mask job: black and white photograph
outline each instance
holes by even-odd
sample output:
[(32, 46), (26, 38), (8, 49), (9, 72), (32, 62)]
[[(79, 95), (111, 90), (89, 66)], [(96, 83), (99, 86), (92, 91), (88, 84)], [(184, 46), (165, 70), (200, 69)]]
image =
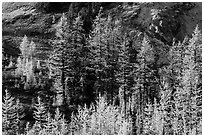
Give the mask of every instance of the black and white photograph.
[(2, 124), (2, 135), (202, 135), (202, 2), (155, 2), (133, 1), (129, 2), (125, 1), (112, 1), (108, 2), (96, 1), (85, 2), (81, 1), (53, 2), (46, 1), (38, 2), (33, 1), (21, 2), (1, 2), (2, 8), (2, 29), (1, 66)]

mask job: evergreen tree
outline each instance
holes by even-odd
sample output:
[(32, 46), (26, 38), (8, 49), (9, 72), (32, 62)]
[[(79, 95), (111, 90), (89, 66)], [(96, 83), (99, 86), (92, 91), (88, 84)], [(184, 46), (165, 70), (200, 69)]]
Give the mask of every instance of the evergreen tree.
[(22, 133), (19, 131), (23, 129), (20, 129), (21, 124), (20, 126), (21, 119), (25, 116), (23, 112), (24, 111), (23, 106), (18, 102), (20, 102), (19, 99), (16, 99), (13, 97), (11, 95), (8, 91), (9, 90), (5, 90), (5, 96), (3, 97), (2, 112), (2, 128), (3, 132), (10, 134), (18, 134)]
[(154, 133), (158, 135), (162, 135), (163, 133), (163, 127), (164, 121), (163, 123), (164, 119), (163, 121), (164, 117), (162, 116), (164, 116), (162, 108), (162, 106), (156, 102), (156, 99), (155, 99), (153, 107), (153, 113), (151, 121), (151, 125)]
[(53, 120), (52, 116), (51, 118), (51, 113), (49, 112), (47, 112), (46, 123), (45, 124), (42, 132), (44, 133), (42, 134), (50, 135), (55, 134), (52, 132), (55, 132), (54, 128), (55, 126)]
[[(73, 33), (72, 42), (72, 49), (69, 50), (72, 50), (70, 54), (72, 54), (72, 56), (69, 61), (70, 62), (66, 62), (69, 64), (67, 78), (66, 82), (67, 86), (67, 92), (70, 92), (75, 94), (74, 96), (75, 100), (77, 98), (81, 98), (83, 99), (79, 101), (83, 101), (85, 93), (85, 84), (86, 78), (87, 72), (86, 74), (87, 58), (87, 47), (85, 46), (86, 42), (84, 29), (82, 28), (83, 24), (83, 22), (81, 16), (78, 16), (73, 23), (73, 27), (72, 29)], [(72, 97), (69, 95), (68, 95), (68, 96)], [(69, 79), (72, 78), (74, 79)]]
[(25, 115), (24, 110), (24, 108), (20, 102), (19, 98), (17, 98), (16, 101), (16, 106), (15, 104), (16, 108), (16, 120), (15, 124), (16, 122), (17, 134), (21, 134), (23, 130), (21, 127), (22, 127), (21, 120)]
[(121, 32), (121, 25), (119, 20), (115, 21), (110, 15), (106, 18), (102, 18), (103, 13), (102, 12), (102, 8), (101, 8), (95, 20), (94, 19), (93, 29), (90, 35), (89, 42), (89, 48), (90, 52), (89, 55), (89, 59), (91, 63), (90, 67), (95, 70), (97, 79), (95, 85), (95, 91), (96, 96), (99, 96), (99, 94), (106, 95), (109, 99), (111, 104), (112, 103), (113, 103), (114, 98), (118, 93), (118, 83), (116, 79), (116, 74), (118, 70), (118, 49), (117, 45), (121, 44), (122, 43)]
[[(169, 60), (170, 62), (168, 67), (164, 68), (162, 68), (161, 77), (164, 79), (160, 80), (164, 83), (162, 85), (161, 83), (162, 90), (161, 88), (162, 96), (160, 102), (162, 104), (163, 118), (163, 134), (168, 134), (166, 135), (173, 134), (179, 134), (177, 133), (179, 132), (175, 131), (176, 127), (178, 123), (175, 123), (178, 117), (176, 116), (179, 116), (175, 113), (176, 109), (176, 106), (177, 98), (175, 95), (177, 88), (177, 87), (181, 86), (179, 84), (182, 68), (182, 56), (181, 58), (182, 52), (183, 43), (177, 43), (179, 44), (174, 44), (174, 45), (171, 50), (170, 48), (169, 56)], [(174, 130), (173, 127), (175, 128)]]
[[(201, 71), (200, 67), (201, 57), (201, 47), (200, 49), (201, 42), (199, 39), (201, 38), (198, 29), (196, 29), (191, 39), (185, 38), (183, 42), (181, 43), (174, 44), (170, 51), (170, 64), (167, 68), (166, 76), (168, 81), (167, 91), (166, 89), (164, 100), (164, 112), (166, 112), (165, 118), (164, 131), (165, 134), (175, 134), (179, 135), (184, 134), (191, 134), (196, 131), (196, 126), (200, 121), (195, 122), (197, 111), (196, 113), (196, 108), (200, 108), (196, 105), (196, 93), (199, 97), (201, 95), (200, 88)], [(169, 127), (174, 126), (171, 128)]]
[(135, 96), (138, 100), (137, 106), (135, 106), (138, 111), (139, 119), (138, 123), (137, 123), (139, 127), (137, 132), (140, 134), (142, 134), (143, 130), (143, 113), (145, 105), (152, 102), (151, 98), (152, 100), (151, 92), (154, 92), (154, 89), (151, 87), (156, 85), (155, 81), (157, 81), (154, 74), (155, 74), (154, 70), (150, 67), (154, 62), (154, 50), (151, 44), (150, 45), (150, 41), (147, 36), (144, 36), (144, 38), (140, 46), (142, 46), (141, 47), (137, 56), (137, 59), (138, 63), (135, 63), (131, 66), (133, 66), (133, 70), (132, 72), (134, 76), (133, 93), (133, 94), (137, 95), (137, 97)]
[(64, 117), (65, 116), (61, 114), (63, 113), (61, 113), (59, 108), (57, 107), (55, 111), (55, 113), (53, 121), (54, 128), (52, 129), (54, 130), (56, 135), (63, 135), (67, 133), (67, 132), (66, 129), (67, 131), (67, 126), (66, 121)]
[(104, 75), (104, 70), (106, 66), (106, 62), (105, 58), (106, 48), (104, 44), (102, 44), (102, 36), (104, 35), (103, 30), (104, 32), (105, 19), (102, 18), (102, 7), (99, 12), (94, 21), (93, 28), (93, 30), (90, 35), (89, 42), (89, 46), (90, 54), (89, 59), (91, 63), (91, 66), (89, 66), (95, 70), (97, 79), (95, 85), (96, 91), (95, 95), (98, 96), (103, 91), (102, 86), (103, 85), (102, 78), (103, 73)]
[(25, 135), (28, 135), (30, 130), (30, 126), (29, 128), (30, 122), (27, 122), (26, 124), (25, 131)]
[(11, 95), (8, 90), (5, 90), (5, 96), (3, 97), (2, 108), (2, 131), (6, 134), (15, 134), (15, 130), (16, 126), (15, 125), (16, 115), (16, 111), (15, 98), (11, 96)]
[(144, 125), (143, 129), (144, 127), (142, 135), (143, 134), (148, 135), (155, 134), (153, 131), (153, 129), (151, 123), (153, 112), (153, 108), (152, 104), (147, 104), (144, 110)]
[[(63, 101), (65, 97), (65, 75), (67, 64), (65, 64), (65, 60), (69, 60), (67, 56), (67, 53), (70, 47), (71, 47), (70, 45), (71, 39), (70, 41), (70, 36), (72, 33), (69, 27), (70, 25), (67, 24), (67, 19), (65, 15), (64, 13), (56, 27), (56, 38), (53, 42), (53, 52), (51, 55), (49, 65), (50, 63), (50, 74), (53, 79), (54, 79), (55, 83), (58, 83), (57, 87), (54, 87), (59, 89), (55, 89), (57, 93), (62, 93), (63, 95)], [(68, 55), (70, 55), (69, 53)]]
[(129, 68), (130, 64), (129, 63), (129, 56), (128, 52), (129, 48), (127, 45), (127, 39), (124, 35), (124, 38), (121, 40), (123, 41), (122, 43), (117, 45), (118, 51), (118, 62), (120, 70), (121, 71), (118, 71), (116, 75), (117, 79), (118, 82), (120, 86), (119, 91), (120, 103), (121, 107), (123, 107), (124, 116), (126, 116), (127, 109), (128, 93), (129, 89), (128, 84), (128, 77), (130, 73)]
[(35, 121), (35, 122), (32, 127), (29, 131), (28, 134), (31, 135), (38, 135), (42, 134), (43, 129), (42, 125), (39, 121)]
[(118, 81), (116, 80), (117, 76), (116, 76), (119, 69), (117, 68), (120, 67), (120, 62), (118, 62), (118, 57), (120, 53), (118, 50), (118, 46), (116, 45), (120, 45), (122, 42), (123, 38), (121, 38), (122, 33), (121, 32), (121, 22), (117, 20), (116, 21), (109, 15), (104, 23), (106, 24), (104, 30), (104, 34), (102, 34), (103, 38), (102, 44), (104, 44), (106, 48), (106, 52), (104, 55), (106, 63), (105, 72), (104, 84), (105, 88), (104, 89), (107, 93), (106, 92), (107, 97), (111, 104), (113, 103), (114, 97), (115, 96), (118, 94)]
[(201, 104), (201, 94), (202, 96), (201, 89), (202, 89), (201, 85), (201, 72), (202, 72), (201, 68), (201, 64), (202, 60), (201, 53), (202, 49), (201, 48), (202, 43), (201, 40), (201, 33), (198, 28), (197, 26), (190, 40), (189, 39), (189, 43), (186, 47), (184, 55), (183, 64), (184, 71), (183, 72), (182, 82), (184, 93), (186, 93), (186, 94), (185, 98), (186, 102), (184, 102), (186, 116), (185, 117), (187, 132), (186, 134), (190, 134), (195, 128), (196, 135), (199, 131), (197, 130), (198, 128), (197, 126), (202, 117), (196, 115), (201, 112), (201, 106), (196, 104)]
[(131, 118), (126, 118), (126, 120), (123, 116), (123, 112), (120, 111), (120, 108), (116, 107), (112, 105), (109, 105), (105, 98), (106, 97), (99, 97), (99, 102), (98, 100), (96, 106), (92, 105), (92, 106), (88, 108), (87, 106), (81, 107), (79, 107), (78, 112), (75, 116), (73, 113), (71, 120), (70, 127), (72, 129), (71, 134), (90, 135), (126, 135), (131, 134)]
[[(44, 104), (39, 96), (37, 97), (37, 101), (34, 105), (35, 110), (34, 111), (34, 117), (38, 123), (39, 122), (41, 124), (43, 123), (41, 122), (45, 122), (47, 117), (47, 109), (45, 103)], [(43, 125), (39, 125), (41, 126)]]
[(51, 124), (49, 123), (46, 124), (46, 122), (52, 122), (47, 120), (49, 119), (50, 121), (50, 116), (46, 106), (44, 102), (43, 104), (41, 97), (40, 99), (40, 96), (37, 97), (37, 102), (35, 102), (34, 107), (33, 118), (34, 116), (35, 122), (32, 127), (29, 131), (28, 134), (35, 135), (46, 134), (50, 134), (46, 132), (47, 128), (48, 130), (47, 125)]
[(84, 59), (81, 57), (85, 54), (82, 54), (83, 50), (83, 45), (85, 42), (82, 26), (83, 24), (79, 16), (72, 24), (68, 24), (65, 14), (63, 14), (60, 21), (57, 26), (56, 29), (56, 38), (53, 43), (53, 53), (51, 57), (50, 58), (50, 69), (52, 78), (55, 80), (55, 83), (58, 83), (58, 87), (55, 87), (57, 91), (55, 92), (64, 94), (63, 95), (63, 100), (69, 102), (71, 101), (66, 99), (74, 93), (77, 94), (79, 85), (76, 85), (80, 82), (79, 81), (83, 74), (82, 70), (82, 63), (80, 59)]

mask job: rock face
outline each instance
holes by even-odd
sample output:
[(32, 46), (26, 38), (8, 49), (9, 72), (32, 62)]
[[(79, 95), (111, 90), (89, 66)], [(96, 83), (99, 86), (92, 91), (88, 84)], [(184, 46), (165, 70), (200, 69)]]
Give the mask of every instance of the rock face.
[[(173, 3), (167, 2), (169, 3), (99, 3), (98, 6), (103, 6), (105, 10), (103, 11), (106, 13), (110, 13), (117, 18), (121, 18), (124, 22), (127, 27), (138, 30), (147, 34), (151, 37), (160, 41), (166, 44), (171, 45), (173, 39), (180, 41), (182, 41), (186, 35), (190, 35), (193, 31), (197, 24), (201, 30), (202, 26), (202, 3), (172, 2)], [(8, 43), (7, 39), (12, 39), (16, 45), (17, 47), (21, 41), (21, 38), (26, 35), (35, 42), (37, 43), (37, 47), (41, 48), (45, 45), (48, 45), (48, 39), (51, 39), (54, 35), (54, 28), (53, 28), (62, 14), (63, 10), (67, 11), (69, 4), (58, 4), (63, 6), (61, 12), (54, 9), (52, 13), (46, 13), (36, 10), (35, 7), (36, 3), (17, 3), (9, 2), (7, 3), (3, 3), (2, 23), (2, 27), (3, 41), (6, 41)], [(79, 12), (86, 11), (83, 9), (88, 9), (87, 5), (78, 3), (74, 8)], [(92, 11), (97, 10), (92, 7)], [(4, 45), (3, 47), (10, 46), (8, 45)]]
[(185, 36), (191, 34), (197, 25), (201, 28), (202, 28), (202, 4), (200, 3), (139, 3), (141, 4), (131, 6), (127, 6), (123, 9), (125, 9), (124, 16), (125, 20), (129, 20), (129, 23), (137, 27), (139, 26), (143, 31), (148, 32), (158, 39), (164, 42), (172, 42), (173, 38), (175, 38), (180, 41), (182, 41)]

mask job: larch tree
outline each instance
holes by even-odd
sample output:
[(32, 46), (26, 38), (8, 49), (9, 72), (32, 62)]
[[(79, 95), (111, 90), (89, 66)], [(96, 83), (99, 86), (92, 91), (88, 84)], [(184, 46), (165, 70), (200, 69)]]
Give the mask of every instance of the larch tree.
[(29, 50), (28, 48), (30, 56), (33, 57), (34, 57), (36, 49), (36, 45), (32, 40), (29, 45)]
[(23, 38), (21, 45), (20, 43), (20, 48), (21, 54), (23, 57), (24, 58), (28, 56), (29, 56), (29, 49), (30, 45), (29, 47), (30, 43), (27, 36), (25, 35)]
[(20, 55), (17, 59), (17, 62), (16, 67), (17, 67), (15, 71), (15, 74), (18, 76), (22, 76), (23, 74), (23, 63), (21, 58)]
[(36, 63), (35, 59), (34, 58), (35, 53), (36, 49), (36, 45), (33, 41), (29, 42), (28, 39), (29, 38), (25, 35), (21, 43), (19, 48), (20, 48), (21, 53), (17, 60), (17, 65), (16, 63), (17, 69), (15, 71), (17, 76), (26, 76), (24, 87), (24, 89), (28, 89), (34, 85), (34, 67)]
[(26, 58), (28, 58), (29, 53), (28, 52), (29, 46), (30, 44), (28, 40), (28, 37), (25, 35), (23, 38), (19, 48), (21, 52), (20, 56), (18, 57), (16, 67), (17, 65), (16, 74), (16, 75), (21, 76), (25, 74)]

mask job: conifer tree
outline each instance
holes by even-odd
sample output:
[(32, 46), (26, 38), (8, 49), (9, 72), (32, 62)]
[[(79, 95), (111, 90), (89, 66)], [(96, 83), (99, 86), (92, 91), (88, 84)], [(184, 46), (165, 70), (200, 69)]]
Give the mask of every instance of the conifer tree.
[(21, 123), (21, 119), (25, 116), (24, 109), (21, 103), (20, 102), (19, 98), (17, 98), (16, 101), (16, 120), (15, 124), (16, 122), (17, 134), (21, 134), (21, 129), (22, 131), (21, 125), (22, 127)]
[(91, 63), (91, 68), (93, 68), (95, 70), (97, 79), (95, 86), (96, 88), (96, 96), (100, 96), (99, 95), (102, 90), (102, 74), (104, 73), (104, 69), (106, 66), (106, 62), (104, 54), (106, 53), (106, 49), (104, 44), (102, 44), (102, 36), (104, 35), (103, 30), (104, 32), (105, 19), (102, 18), (102, 7), (99, 12), (94, 21), (93, 28), (93, 30), (90, 35), (89, 42), (89, 46), (90, 54), (89, 59)]
[(131, 134), (131, 118), (128, 118), (124, 119), (124, 114), (119, 110), (121, 109), (117, 107), (109, 104), (108, 103), (105, 98), (106, 97), (100, 97), (98, 102), (97, 100), (97, 106), (92, 105), (92, 106), (88, 108), (87, 106), (81, 107), (79, 107), (78, 112), (75, 116), (73, 113), (71, 120), (70, 126), (72, 134), (76, 134), (85, 135), (85, 134), (92, 135), (121, 135), (126, 135)]
[[(76, 93), (77, 95), (77, 91), (76, 91), (79, 86), (74, 84), (80, 83), (79, 82), (80, 74), (82, 74), (81, 69), (82, 71), (80, 59), (82, 59), (82, 53), (83, 45), (85, 41), (82, 26), (83, 24), (80, 18), (81, 17), (76, 18), (76, 19), (72, 24), (68, 23), (65, 14), (63, 14), (60, 21), (57, 26), (56, 29), (56, 38), (53, 43), (53, 53), (51, 57), (50, 58), (50, 67), (51, 75), (59, 85), (58, 84), (58, 88), (60, 87), (61, 91), (57, 91), (58, 93), (62, 93), (63, 95), (63, 100), (68, 102), (70, 101), (65, 99), (71, 95), (69, 94)], [(66, 85), (70, 83), (72, 83), (70, 85), (66, 86)], [(68, 89), (65, 88), (68, 87)], [(78, 79), (76, 78), (79, 77)]]
[(25, 135), (28, 135), (30, 130), (30, 126), (29, 128), (30, 122), (27, 122), (26, 124), (25, 131)]
[[(201, 33), (198, 28), (198, 25), (195, 29), (191, 39), (190, 38), (189, 43), (186, 47), (184, 55), (183, 64), (184, 71), (183, 72), (182, 82), (184, 93), (186, 93), (185, 99), (186, 99), (185, 107), (185, 111), (186, 115), (185, 118), (187, 129), (187, 134), (190, 134), (194, 128), (195, 129), (196, 134), (200, 131), (196, 130), (199, 128), (197, 126), (202, 117), (198, 117), (197, 114), (201, 112), (201, 107), (198, 105), (196, 104), (201, 104), (201, 94), (202, 96), (201, 89), (201, 71), (202, 73), (201, 66), (202, 59), (201, 56), (201, 44), (202, 46), (201, 37)], [(186, 114), (191, 114), (190, 116)]]
[(55, 132), (54, 128), (55, 126), (53, 120), (52, 116), (51, 118), (51, 113), (49, 112), (47, 112), (46, 122), (43, 129), (43, 133), (47, 135), (51, 135), (55, 133), (52, 132)]
[[(198, 84), (200, 80), (198, 79), (202, 78), (199, 75), (201, 71), (201, 69), (194, 69), (196, 68), (196, 64), (200, 64), (198, 62), (201, 62), (201, 58), (199, 57), (201, 52), (200, 48), (201, 42), (198, 37), (200, 37), (199, 31), (197, 31), (198, 29), (194, 33), (192, 39), (185, 38), (183, 42), (181, 43), (174, 44), (170, 51), (170, 64), (168, 68), (167, 67), (168, 73), (167, 78), (169, 82), (168, 86), (169, 88), (166, 93), (165, 93), (167, 97), (164, 98), (170, 98), (165, 104), (165, 110), (163, 111), (166, 111), (168, 115), (164, 116), (166, 120), (165, 119), (166, 124), (165, 125), (168, 130), (169, 128), (170, 127), (166, 125), (171, 125), (173, 126), (173, 134), (191, 134), (192, 130), (196, 131), (192, 128), (195, 127), (196, 123), (200, 123), (199, 122), (195, 122), (196, 109), (196, 105), (192, 105), (196, 102), (194, 91), (200, 91), (197, 87), (202, 84)], [(166, 130), (165, 133), (170, 134), (172, 133)], [(198, 61), (197, 63), (196, 60), (197, 57)], [(168, 117), (169, 121), (166, 121)], [(197, 46), (196, 48), (194, 47)], [(197, 52), (198, 54), (195, 53)], [(197, 65), (200, 66), (202, 65)], [(197, 67), (200, 68), (202, 67)], [(193, 124), (190, 123), (192, 122)]]
[(121, 45), (122, 43), (121, 32), (121, 22), (117, 20), (115, 21), (110, 15), (107, 17), (102, 18), (103, 13), (102, 12), (102, 8), (101, 8), (98, 14), (98, 15), (94, 21), (93, 27), (93, 31), (91, 33), (89, 40), (90, 57), (91, 67), (95, 70), (97, 79), (95, 85), (96, 91), (96, 95), (97, 97), (99, 93), (101, 94), (105, 94), (109, 99), (111, 104), (112, 103), (113, 103), (114, 96), (118, 94), (118, 87), (117, 89), (118, 84), (117, 80), (116, 80), (119, 62), (118, 64), (118, 49), (117, 45)]
[(123, 38), (121, 38), (122, 33), (121, 30), (122, 28), (121, 21), (117, 20), (115, 20), (109, 15), (104, 23), (106, 24), (104, 29), (104, 33), (102, 38), (104, 39), (102, 42), (102, 44), (104, 44), (106, 48), (106, 52), (104, 55), (106, 62), (107, 65), (105, 71), (105, 79), (104, 77), (105, 84), (104, 82), (105, 87), (104, 89), (107, 93), (107, 97), (111, 104), (113, 103), (114, 97), (114, 96), (118, 94), (118, 88), (117, 90), (118, 85), (118, 81), (116, 80), (117, 76), (116, 76), (119, 69), (117, 68), (120, 66), (120, 62), (118, 62), (118, 55), (121, 54), (118, 49), (117, 46), (117, 45), (121, 45), (122, 43)]
[(147, 104), (144, 110), (144, 125), (143, 129), (144, 127), (142, 135), (143, 134), (147, 135), (154, 134), (153, 131), (152, 125), (151, 124), (153, 109), (152, 104)]
[(35, 118), (38, 123), (39, 121), (40, 126), (42, 126), (41, 123), (46, 121), (47, 113), (47, 109), (45, 103), (44, 104), (39, 96), (37, 97), (37, 101), (34, 105), (35, 110), (34, 111), (34, 118)]
[(67, 130), (66, 132), (67, 129), (67, 126), (66, 121), (64, 117), (60, 111), (59, 107), (57, 107), (55, 111), (55, 113), (53, 121), (54, 128), (52, 129), (56, 132), (54, 133), (58, 135), (62, 135), (66, 134)]
[[(69, 60), (67, 56), (67, 53), (71, 46), (70, 45), (71, 39), (70, 41), (70, 36), (72, 33), (70, 29), (70, 24), (67, 23), (67, 19), (65, 15), (64, 13), (56, 27), (56, 38), (53, 42), (53, 54), (51, 54), (50, 60), (49, 65), (50, 63), (50, 71), (51, 77), (56, 81), (54, 82), (60, 84), (56, 86), (61, 89), (55, 89), (57, 93), (62, 93), (63, 95), (63, 101), (65, 97), (65, 71), (66, 73), (65, 67), (67, 67), (67, 64), (65, 64), (65, 60)], [(69, 53), (68, 55), (70, 55)]]
[(29, 53), (31, 57), (34, 57), (36, 49), (36, 45), (32, 40), (29, 45)]
[(26, 35), (25, 35), (23, 39), (21, 44), (20, 45), (20, 50), (23, 57), (24, 58), (28, 56), (29, 56), (29, 46), (30, 44)]
[(11, 96), (11, 95), (8, 90), (5, 90), (5, 96), (3, 97), (2, 108), (2, 131), (7, 134), (15, 134), (15, 130), (16, 126), (15, 128), (16, 113), (15, 98)]
[(16, 71), (16, 75), (19, 76), (26, 76), (26, 80), (24, 85), (24, 89), (28, 89), (32, 86), (34, 85), (34, 71), (35, 61), (34, 57), (36, 46), (34, 42), (33, 41), (29, 42), (27, 36), (25, 35), (21, 44), (20, 43), (20, 47), (21, 55), (18, 57), (17, 62), (17, 69), (14, 71)]
[(163, 116), (162, 106), (156, 102), (156, 98), (153, 105), (153, 115), (151, 121), (151, 123), (154, 133), (158, 135), (162, 135), (163, 134), (162, 130), (163, 132), (163, 125), (164, 123), (163, 121), (164, 117), (163, 119), (164, 114)]
[(151, 86), (155, 85), (155, 81), (154, 70), (151, 69), (150, 66), (154, 61), (154, 53), (151, 43), (150, 45), (150, 41), (147, 36), (144, 36), (144, 38), (141, 44), (141, 47), (139, 52), (137, 56), (138, 63), (133, 65), (133, 72), (132, 72), (134, 75), (134, 83), (133, 88), (135, 93), (133, 93), (138, 95), (138, 103), (136, 107), (139, 109), (138, 114), (140, 116), (139, 121), (141, 121), (137, 124), (139, 124), (139, 130), (138, 128), (139, 134), (142, 134), (143, 130), (143, 113), (145, 105), (151, 102)]
[[(67, 77), (68, 79), (66, 80), (68, 89), (66, 90), (68, 91), (72, 91), (70, 92), (75, 93), (75, 98), (84, 98), (84, 92), (86, 77), (87, 56), (86, 45), (85, 47), (86, 41), (83, 27), (82, 29), (83, 23), (82, 19), (80, 15), (78, 15), (78, 17), (74, 20), (72, 28), (73, 33), (72, 42), (71, 40), (72, 49), (69, 49), (73, 51), (69, 51), (72, 56), (67, 64), (69, 64), (67, 75)], [(69, 79), (72, 78), (75, 80), (73, 80)]]
[(129, 68), (128, 68), (130, 64), (129, 65), (129, 60), (128, 49), (129, 51), (127, 44), (127, 39), (124, 35), (124, 38), (122, 40), (123, 42), (121, 44), (117, 45), (118, 51), (118, 61), (119, 67), (121, 71), (118, 71), (116, 75), (117, 75), (117, 80), (120, 86), (119, 91), (119, 95), (121, 99), (120, 98), (121, 102), (120, 100), (121, 104), (121, 108), (123, 106), (124, 115), (126, 116), (127, 106), (127, 104), (126, 104), (128, 100), (127, 96), (128, 92), (128, 75), (130, 74), (129, 72)]
[(17, 67), (15, 71), (15, 74), (18, 76), (22, 76), (23, 74), (23, 67), (24, 69), (23, 64), (21, 57), (20, 56), (17, 58), (17, 62), (16, 67)]
[(161, 89), (162, 95), (162, 99), (161, 97), (160, 103), (162, 104), (163, 118), (163, 134), (168, 134), (166, 135), (172, 134), (176, 134), (176, 132), (178, 133), (175, 129), (176, 126), (177, 128), (178, 123), (176, 123), (177, 116), (178, 116), (175, 112), (177, 107), (175, 106), (177, 105), (176, 102), (178, 103), (177, 101), (177, 97), (175, 95), (178, 90), (177, 91), (177, 87), (181, 87), (179, 83), (182, 69), (182, 56), (181, 58), (182, 52), (182, 48), (184, 43), (177, 43), (172, 45), (175, 45), (170, 49), (169, 54), (169, 63), (170, 65), (164, 69), (165, 68), (162, 68), (163, 72), (161, 74), (163, 78), (162, 82), (161, 87), (164, 87)]
[(3, 112), (2, 115), (3, 131), (8, 133), (11, 134), (20, 134), (20, 123), (21, 119), (25, 116), (23, 112), (24, 111), (23, 106), (19, 103), (19, 99), (14, 100), (16, 99), (15, 98), (11, 96), (11, 94), (7, 91), (9, 90), (5, 90), (5, 95), (3, 99), (2, 112)]
[(39, 121), (35, 121), (35, 122), (32, 127), (29, 131), (28, 134), (31, 135), (38, 135), (42, 134), (43, 129), (42, 125)]

